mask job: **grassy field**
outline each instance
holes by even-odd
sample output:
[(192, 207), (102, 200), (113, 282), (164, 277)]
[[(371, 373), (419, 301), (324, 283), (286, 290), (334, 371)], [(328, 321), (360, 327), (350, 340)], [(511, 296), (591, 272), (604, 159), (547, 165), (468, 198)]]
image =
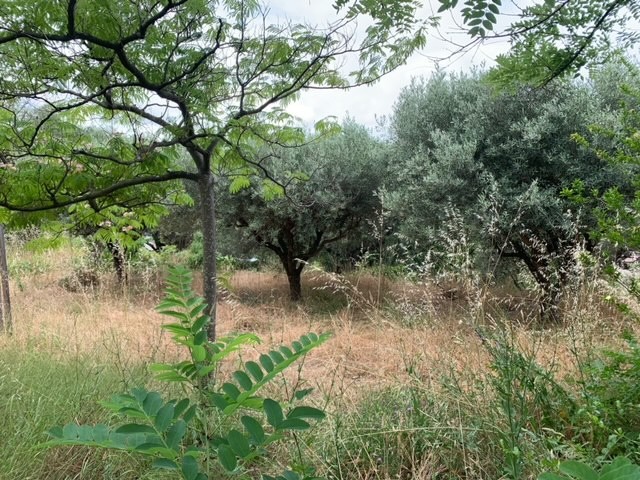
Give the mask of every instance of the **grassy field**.
[[(468, 282), (432, 283), (382, 279), (367, 272), (338, 276), (310, 269), (303, 278), (305, 302), (294, 306), (287, 301), (286, 278), (281, 273), (239, 271), (225, 275), (228, 288), (218, 306), (219, 333), (255, 332), (263, 339), (265, 346), (289, 342), (310, 331), (334, 333), (332, 340), (306, 358), (301, 374), (304, 384), (315, 389), (310, 401), (325, 408), (330, 416), (314, 430), (315, 446), (306, 453), (321, 473), (331, 478), (349, 479), (532, 478), (560, 458), (591, 458), (603, 439), (616, 429), (575, 422), (577, 413), (566, 406), (582, 398), (584, 367), (604, 348), (623, 349), (622, 332), (637, 329), (634, 323), (600, 300), (609, 289), (604, 282), (587, 277), (577, 282), (564, 306), (562, 323), (542, 328), (534, 318), (535, 301), (528, 295), (506, 287), (490, 288)], [(0, 338), (0, 479), (117, 479), (164, 478), (137, 457), (77, 447), (47, 450), (38, 447), (50, 427), (68, 422), (109, 422), (109, 415), (99, 402), (134, 385), (153, 385), (145, 367), (150, 363), (180, 357), (181, 353), (158, 327), (165, 321), (154, 309), (163, 292), (163, 267), (133, 270), (129, 288), (119, 288), (110, 273), (101, 273), (99, 285), (69, 290), (67, 278), (79, 263), (77, 247), (69, 245), (36, 253), (14, 247), (11, 252), (14, 335)], [(286, 466), (289, 453), (279, 451), (273, 457)], [(264, 349), (260, 346), (243, 353), (246, 360)], [(285, 390), (292, 379), (284, 379), (281, 387)], [(529, 386), (522, 377), (528, 375), (533, 379)], [(563, 393), (554, 393), (556, 382)], [(545, 384), (545, 374), (554, 379)]]

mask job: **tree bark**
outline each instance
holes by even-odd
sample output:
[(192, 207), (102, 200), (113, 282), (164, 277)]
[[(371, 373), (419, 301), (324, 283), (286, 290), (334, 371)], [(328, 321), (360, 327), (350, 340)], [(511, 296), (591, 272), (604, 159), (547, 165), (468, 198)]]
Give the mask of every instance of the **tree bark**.
[(213, 342), (216, 338), (216, 312), (217, 290), (216, 253), (216, 222), (215, 205), (214, 178), (210, 171), (201, 173), (198, 183), (200, 198), (200, 210), (203, 239), (203, 281), (204, 297), (208, 307), (208, 313), (211, 319), (208, 328), (208, 338)]
[(122, 286), (127, 282), (126, 261), (126, 257), (122, 246), (117, 243), (111, 242), (107, 242), (107, 247), (111, 253), (114, 267), (117, 277), (119, 285)]
[(291, 272), (287, 272), (287, 276), (289, 285), (290, 295), (290, 299), (293, 303), (302, 300), (301, 275), (302, 269), (293, 268), (295, 269)]
[(9, 284), (9, 275), (6, 254), (4, 230), (4, 226), (0, 223), (0, 333), (5, 331), (11, 334), (12, 328), (12, 323), (10, 297)]
[(543, 254), (530, 254), (524, 246), (518, 242), (514, 242), (513, 245), (519, 257), (525, 264), (541, 290), (539, 301), (539, 315), (542, 322), (549, 323), (557, 321), (559, 316), (558, 309), (562, 291), (562, 282), (552, 278), (552, 274), (548, 259), (549, 253)]

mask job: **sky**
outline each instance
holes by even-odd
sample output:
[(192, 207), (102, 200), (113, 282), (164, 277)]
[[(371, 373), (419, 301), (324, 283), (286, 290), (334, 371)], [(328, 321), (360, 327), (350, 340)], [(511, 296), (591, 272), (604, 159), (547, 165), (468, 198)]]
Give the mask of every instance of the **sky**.
[[(299, 118), (306, 125), (313, 125), (316, 121), (329, 116), (334, 116), (341, 120), (348, 116), (370, 128), (375, 128), (382, 117), (392, 114), (394, 104), (402, 88), (410, 84), (412, 78), (429, 76), (438, 68), (447, 71), (466, 71), (473, 65), (491, 66), (495, 61), (496, 55), (507, 52), (509, 45), (505, 42), (486, 44), (466, 54), (457, 56), (452, 60), (442, 60), (436, 63), (433, 58), (446, 59), (455, 48), (452, 44), (437, 37), (442, 36), (460, 42), (470, 39), (466, 34), (458, 32), (452, 14), (443, 14), (439, 29), (429, 36), (426, 48), (412, 56), (407, 63), (384, 77), (374, 85), (359, 87), (345, 91), (336, 90), (303, 92), (299, 100), (287, 107), (288, 111)], [(333, 9), (331, 0), (272, 0), (267, 3), (270, 9), (269, 14), (279, 20), (289, 19), (316, 25), (323, 25), (337, 18)], [(427, 0), (422, 12), (425, 18), (434, 13)], [(430, 0), (437, 7), (438, 2)]]

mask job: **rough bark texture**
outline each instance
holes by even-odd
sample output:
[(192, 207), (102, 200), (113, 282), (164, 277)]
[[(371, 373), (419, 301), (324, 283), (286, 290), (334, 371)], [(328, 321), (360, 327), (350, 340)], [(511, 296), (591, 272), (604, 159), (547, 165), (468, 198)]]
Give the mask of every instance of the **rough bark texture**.
[(301, 276), (304, 264), (296, 265), (297, 262), (294, 261), (290, 262), (282, 261), (285, 266), (285, 272), (286, 270), (289, 285), (290, 295), (290, 300), (294, 302), (300, 301), (302, 299)]
[(198, 183), (200, 198), (200, 209), (202, 227), (203, 241), (203, 278), (204, 298), (209, 307), (209, 313), (211, 320), (208, 329), (208, 336), (211, 341), (214, 341), (216, 337), (216, 307), (217, 295), (216, 248), (216, 222), (215, 207), (214, 178), (210, 172), (205, 172), (200, 175)]
[[(539, 307), (540, 319), (544, 322), (553, 322), (558, 320), (559, 316), (559, 308), (562, 295), (562, 288), (567, 279), (567, 272), (570, 264), (571, 258), (569, 254), (559, 255), (560, 250), (559, 246), (547, 245), (547, 249), (552, 251), (543, 253), (529, 252), (525, 246), (519, 242), (513, 242), (517, 257), (521, 259), (525, 264), (541, 290), (539, 302)], [(551, 255), (555, 255), (560, 264), (553, 266), (554, 270), (552, 273), (549, 259)], [(568, 251), (566, 245), (564, 250)]]
[(4, 331), (11, 333), (12, 327), (12, 323), (10, 297), (9, 284), (9, 275), (6, 254), (4, 230), (4, 226), (0, 224), (0, 334)]

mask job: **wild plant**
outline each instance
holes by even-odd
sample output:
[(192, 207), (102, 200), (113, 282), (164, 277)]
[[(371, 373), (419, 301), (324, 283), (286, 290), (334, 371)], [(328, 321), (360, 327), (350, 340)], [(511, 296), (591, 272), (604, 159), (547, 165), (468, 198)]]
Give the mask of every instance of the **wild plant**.
[(627, 344), (625, 348), (604, 351), (602, 355), (582, 366), (581, 378), (578, 383), (581, 389), (581, 408), (576, 412), (575, 427), (591, 455), (599, 462), (608, 460), (615, 456), (624, 455), (637, 462), (640, 461), (639, 449), (640, 445), (640, 368), (640, 345), (634, 336), (628, 333), (624, 335)]
[(484, 336), (484, 344), (492, 358), (491, 367), (494, 373), (490, 380), (507, 427), (499, 432), (499, 443), (504, 456), (504, 469), (508, 477), (516, 480), (524, 477), (529, 437), (537, 436), (539, 440), (544, 440), (545, 431), (562, 429), (563, 416), (566, 423), (576, 409), (576, 403), (568, 391), (556, 381), (552, 373), (539, 365), (533, 356), (524, 354), (515, 344), (512, 337), (505, 333), (501, 335)]
[[(256, 361), (247, 361), (224, 382), (218, 381), (221, 363), (244, 346), (259, 343), (260, 339), (252, 334), (231, 335), (212, 342), (207, 339), (207, 325), (211, 319), (204, 313), (208, 307), (203, 299), (191, 291), (192, 275), (184, 267), (170, 270), (165, 298), (158, 307), (159, 312), (174, 319), (174, 323), (161, 326), (172, 335), (173, 342), (187, 350), (188, 358), (180, 362), (154, 364), (150, 368), (157, 380), (181, 384), (188, 395), (183, 398), (167, 400), (158, 392), (136, 387), (128, 393), (115, 396), (103, 405), (121, 419), (117, 426), (68, 424), (48, 431), (51, 438), (44, 446), (79, 445), (112, 449), (150, 457), (152, 468), (170, 470), (185, 480), (203, 480), (220, 477), (220, 466), (224, 475), (247, 479), (251, 470), (266, 463), (268, 471), (274, 470), (274, 462), (270, 452), (273, 444), (295, 440), (298, 457), (293, 465), (274, 478), (265, 472), (261, 477), (266, 480), (309, 480), (316, 478), (312, 467), (306, 465), (301, 441), (295, 433), (311, 429), (311, 421), (324, 419), (325, 414), (321, 409), (296, 404), (310, 393), (310, 389), (296, 391), (287, 403), (260, 395), (262, 390), (289, 367), (328, 339), (330, 335), (309, 333), (290, 345), (271, 350)], [(210, 428), (216, 411), (223, 426), (236, 424), (231, 428), (222, 428), (215, 432)]]
[(537, 480), (636, 480), (640, 480), (640, 467), (624, 457), (618, 457), (612, 462), (604, 466), (598, 472), (583, 462), (575, 461), (566, 461), (559, 464), (559, 473), (546, 472), (539, 476)]

